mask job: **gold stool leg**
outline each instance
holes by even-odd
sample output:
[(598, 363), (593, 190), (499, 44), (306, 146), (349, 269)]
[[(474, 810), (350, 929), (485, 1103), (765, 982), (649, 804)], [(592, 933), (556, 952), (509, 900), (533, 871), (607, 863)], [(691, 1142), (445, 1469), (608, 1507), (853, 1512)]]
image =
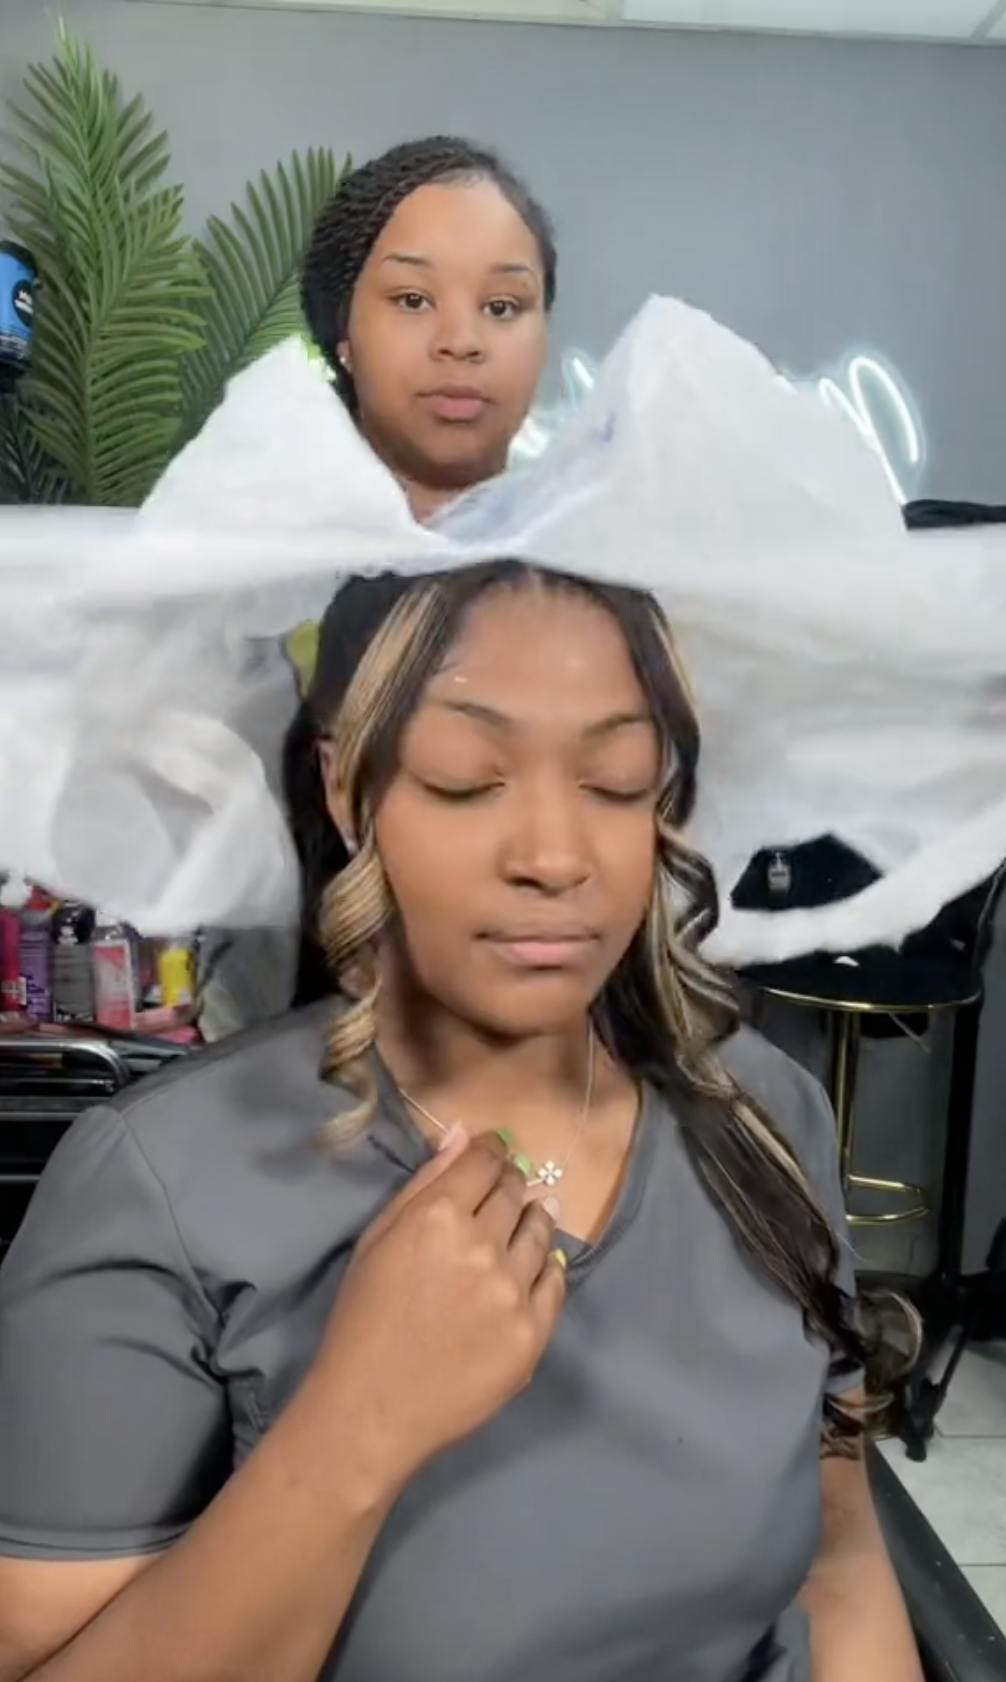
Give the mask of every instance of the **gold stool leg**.
[(922, 1218), (930, 1211), (924, 1188), (908, 1182), (851, 1174), (848, 1181), (849, 1186), (856, 1189), (887, 1191), (897, 1195), (914, 1197), (916, 1201), (908, 1209), (865, 1215), (850, 1215), (849, 1220), (851, 1225), (864, 1226), (883, 1226), (902, 1223)]
[(846, 1011), (831, 1011), (830, 1016), (831, 1048), (830, 1090), (837, 1123), (840, 1161), (843, 1190), (848, 1190), (854, 1141), (854, 1102), (857, 1077), (861, 1034), (861, 1025), (857, 1014)]
[(848, 1199), (849, 1190), (886, 1191), (896, 1195), (913, 1197), (915, 1201), (909, 1208), (870, 1215), (847, 1214), (850, 1226), (883, 1226), (917, 1220), (929, 1212), (925, 1189), (910, 1183), (854, 1174), (852, 1168), (855, 1139), (855, 1096), (861, 1039), (861, 1022), (857, 1013), (846, 1011), (832, 1011), (830, 1017), (831, 1043), (831, 1069), (830, 1090), (836, 1117), (843, 1191)]

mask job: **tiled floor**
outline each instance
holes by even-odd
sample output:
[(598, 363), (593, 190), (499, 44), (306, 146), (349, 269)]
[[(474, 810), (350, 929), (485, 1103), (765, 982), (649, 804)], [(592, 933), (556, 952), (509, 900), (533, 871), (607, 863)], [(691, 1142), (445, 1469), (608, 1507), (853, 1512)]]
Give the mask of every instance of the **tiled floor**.
[(1006, 1343), (979, 1345), (967, 1351), (952, 1383), (927, 1460), (921, 1465), (908, 1460), (900, 1443), (885, 1444), (883, 1451), (902, 1482), (1002, 1628), (1006, 1631)]

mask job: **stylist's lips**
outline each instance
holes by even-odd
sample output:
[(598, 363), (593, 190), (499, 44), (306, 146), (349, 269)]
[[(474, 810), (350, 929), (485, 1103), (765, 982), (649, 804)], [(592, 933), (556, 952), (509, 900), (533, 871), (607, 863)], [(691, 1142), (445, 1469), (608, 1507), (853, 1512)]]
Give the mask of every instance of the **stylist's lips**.
[(425, 402), (437, 418), (452, 423), (471, 423), (479, 419), (488, 405), (488, 399), (479, 389), (469, 386), (447, 386), (425, 394)]
[(503, 961), (517, 969), (528, 971), (550, 971), (576, 968), (585, 962), (596, 944), (597, 936), (593, 931), (581, 928), (570, 928), (553, 931), (492, 931), (484, 937)]

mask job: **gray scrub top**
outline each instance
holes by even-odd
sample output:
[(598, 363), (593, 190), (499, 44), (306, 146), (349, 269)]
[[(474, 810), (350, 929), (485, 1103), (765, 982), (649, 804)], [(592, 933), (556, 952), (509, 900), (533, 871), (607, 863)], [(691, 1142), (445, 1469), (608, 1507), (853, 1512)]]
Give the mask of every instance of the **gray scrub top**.
[[(323, 1675), (325, 1682), (759, 1682), (808, 1682), (807, 1626), (793, 1603), (815, 1555), (819, 1534), (819, 1446), (824, 1388), (852, 1388), (859, 1375), (832, 1367), (791, 1306), (741, 1252), (692, 1168), (672, 1112), (647, 1091), (622, 1192), (606, 1233), (593, 1248), (570, 1242), (569, 1304), (532, 1386), (487, 1426), (418, 1476), (388, 1521)], [(310, 1364), (356, 1238), (429, 1153), (381, 1069), (381, 1110), (370, 1134), (334, 1158), (318, 1151), (317, 1130), (345, 1098), (318, 1077), (326, 1010), (314, 1007), (204, 1053), (78, 1120), (55, 1152), (0, 1276), (0, 1554), (59, 1561), (162, 1550), (185, 1531), (278, 1415)], [(807, 1073), (746, 1029), (728, 1047), (730, 1067), (789, 1137), (837, 1227), (841, 1206), (833, 1121), (824, 1095)], [(843, 1239), (843, 1286), (854, 1289)]]

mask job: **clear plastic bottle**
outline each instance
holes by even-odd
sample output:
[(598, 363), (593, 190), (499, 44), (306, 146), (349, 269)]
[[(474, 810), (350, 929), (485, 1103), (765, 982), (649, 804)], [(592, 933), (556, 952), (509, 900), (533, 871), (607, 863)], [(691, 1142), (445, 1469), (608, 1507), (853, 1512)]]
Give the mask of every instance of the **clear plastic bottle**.
[(53, 1020), (62, 1023), (94, 1022), (95, 1018), (95, 997), (90, 940), (95, 926), (95, 913), (82, 904), (68, 901), (58, 909), (53, 920)]

